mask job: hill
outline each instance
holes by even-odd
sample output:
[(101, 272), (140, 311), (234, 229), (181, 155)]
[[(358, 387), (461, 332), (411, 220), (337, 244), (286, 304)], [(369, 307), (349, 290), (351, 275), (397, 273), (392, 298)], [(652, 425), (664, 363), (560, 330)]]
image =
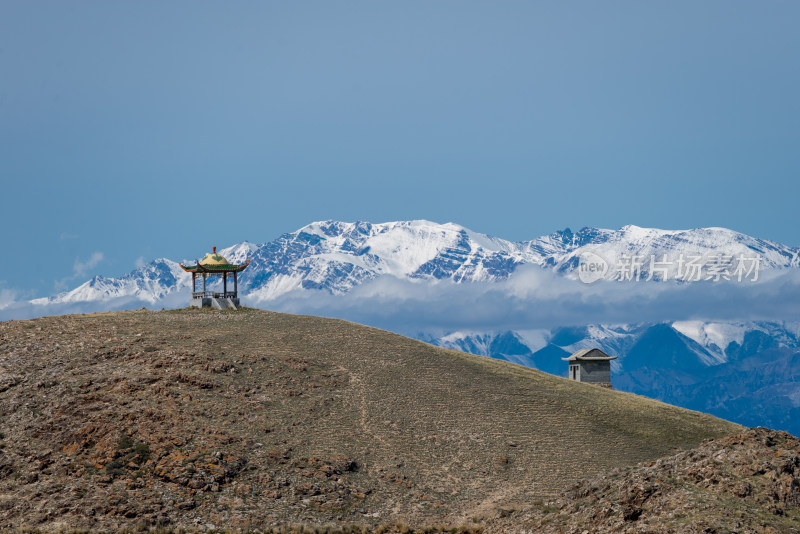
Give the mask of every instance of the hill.
[(617, 389), (634, 393), (682, 407), (707, 413), (748, 426), (767, 426), (800, 435), (800, 385), (793, 371), (800, 360), (800, 325), (795, 322), (739, 321), (728, 322), (672, 321), (652, 323), (588, 326), (535, 331), (463, 332), (441, 336), (419, 336), (432, 344), (510, 361), (559, 375), (566, 373), (560, 358), (583, 348), (598, 347), (620, 357), (612, 363), (612, 375)]
[(122, 525), (172, 525), (203, 528), (259, 526), (292, 522), (380, 524), (399, 521), (415, 524), (462, 521), (495, 513), (498, 509), (556, 495), (569, 484), (607, 470), (647, 461), (698, 445), (704, 439), (740, 431), (739, 425), (637, 396), (573, 382), (513, 364), (436, 347), (376, 329), (332, 319), (247, 310), (233, 312), (180, 310), (156, 312), (143, 311), (54, 317), (0, 323), (0, 416), (3, 420), (0, 457), (0, 528), (117, 528)]
[(506, 510), (505, 517), (490, 520), (488, 527), (493, 530), (511, 530), (547, 533), (554, 532), (574, 532), (663, 533), (680, 532), (795, 533), (800, 531), (800, 439), (785, 432), (754, 428), (734, 435), (704, 441), (699, 447), (635, 467), (617, 469), (601, 476), (580, 482), (563, 493), (559, 499), (546, 502), (536, 502), (522, 510)]

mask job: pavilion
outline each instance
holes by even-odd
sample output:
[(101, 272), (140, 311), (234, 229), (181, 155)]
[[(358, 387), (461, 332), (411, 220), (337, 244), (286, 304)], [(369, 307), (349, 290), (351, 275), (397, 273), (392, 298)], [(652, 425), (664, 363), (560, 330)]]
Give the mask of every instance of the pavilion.
[[(212, 247), (212, 253), (206, 255), (193, 266), (186, 266), (179, 264), (184, 271), (192, 273), (192, 298), (190, 306), (199, 307), (210, 307), (220, 309), (230, 308), (235, 309), (239, 308), (238, 287), (238, 273), (244, 270), (249, 265), (250, 261), (240, 265), (232, 264), (224, 257), (216, 252), (216, 247)], [(223, 292), (207, 291), (207, 283), (208, 277), (221, 276), (223, 281)], [(228, 291), (228, 281), (231, 274), (233, 279), (233, 291)], [(202, 291), (197, 290), (197, 278), (202, 278)]]

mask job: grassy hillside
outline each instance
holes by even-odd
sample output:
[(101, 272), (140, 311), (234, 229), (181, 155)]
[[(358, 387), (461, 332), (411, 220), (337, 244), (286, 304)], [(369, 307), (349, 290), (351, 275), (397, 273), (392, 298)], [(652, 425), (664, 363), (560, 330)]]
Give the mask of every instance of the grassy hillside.
[(399, 521), (415, 524), (460, 522), (494, 513), (497, 509), (554, 495), (577, 480), (614, 468), (652, 460), (741, 429), (738, 425), (640, 397), (573, 382), (508, 363), (438, 348), (387, 332), (338, 320), (247, 310), (232, 312), (182, 310), (159, 312), (144, 311), (57, 317), (0, 323), (0, 413), (2, 433), (0, 455), (0, 528), (18, 526), (107, 528), (122, 524), (236, 527), (290, 522), (378, 524)]

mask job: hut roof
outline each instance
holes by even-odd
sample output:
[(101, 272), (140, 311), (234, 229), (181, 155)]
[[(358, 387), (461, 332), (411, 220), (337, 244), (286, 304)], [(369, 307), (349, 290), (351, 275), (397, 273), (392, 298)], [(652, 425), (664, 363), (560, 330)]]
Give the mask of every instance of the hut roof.
[(565, 361), (609, 361), (617, 358), (617, 356), (610, 356), (598, 348), (593, 348), (591, 349), (583, 349), (576, 352), (566, 358), (561, 359)]

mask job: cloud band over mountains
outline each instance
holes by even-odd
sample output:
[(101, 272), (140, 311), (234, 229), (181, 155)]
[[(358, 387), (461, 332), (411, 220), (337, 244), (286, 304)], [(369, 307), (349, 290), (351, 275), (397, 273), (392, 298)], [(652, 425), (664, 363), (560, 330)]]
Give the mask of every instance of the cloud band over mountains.
[(293, 313), (315, 314), (341, 318), (385, 328), (408, 330), (427, 329), (523, 329), (592, 324), (618, 324), (695, 319), (784, 321), (800, 317), (800, 273), (793, 270), (770, 273), (757, 283), (728, 281), (684, 283), (656, 282), (622, 282), (606, 281), (588, 285), (535, 266), (522, 266), (506, 281), (464, 283), (457, 284), (447, 280), (429, 284), (386, 276), (367, 282), (342, 295), (333, 295), (319, 291), (294, 292), (271, 302), (253, 301), (251, 305)]
[[(585, 228), (575, 233), (565, 230), (524, 242), (513, 242), (480, 234), (453, 223), (441, 224), (421, 220), (384, 223), (317, 221), (262, 245), (243, 242), (221, 252), (234, 263), (252, 262), (237, 280), (243, 304), (275, 310), (338, 317), (407, 333), (423, 330), (516, 330), (592, 324), (620, 324), (697, 319), (721, 321), (761, 320), (796, 321), (800, 316), (800, 270), (796, 262), (800, 249), (758, 239), (723, 228), (684, 230), (647, 229), (629, 225), (617, 230)], [(164, 258), (145, 263), (143, 259), (131, 273), (115, 278), (97, 276), (69, 292), (29, 301), (8, 290), (0, 296), (0, 319), (18, 319), (43, 315), (138, 308), (178, 308), (188, 305), (190, 278), (176, 262)], [(761, 269), (758, 275), (738, 280), (728, 259), (757, 255)], [(75, 261), (74, 278), (104, 260), (98, 251), (85, 261)], [(585, 268), (599, 265), (606, 276), (616, 272), (623, 281), (586, 277)], [(705, 276), (679, 276), (697, 258), (704, 259)], [(626, 258), (643, 262), (643, 274), (625, 278)], [(719, 281), (692, 281), (710, 279), (713, 266), (716, 273), (732, 271)]]

